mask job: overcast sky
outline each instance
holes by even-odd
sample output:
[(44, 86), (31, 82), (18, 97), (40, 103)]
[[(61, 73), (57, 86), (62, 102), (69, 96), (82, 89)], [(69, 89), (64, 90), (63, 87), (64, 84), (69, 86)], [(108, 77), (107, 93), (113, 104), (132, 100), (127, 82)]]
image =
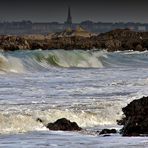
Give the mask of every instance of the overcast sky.
[(80, 22), (86, 20), (91, 20), (97, 22), (101, 21), (106, 22), (117, 22), (121, 21), (128, 22), (143, 22), (148, 23), (148, 0), (94, 0), (0, 0), (0, 21), (11, 21), (30, 20), (34, 22), (49, 22), (54, 21), (63, 22), (66, 20), (67, 14), (67, 6), (71, 6), (72, 15), (73, 19), (73, 22)]

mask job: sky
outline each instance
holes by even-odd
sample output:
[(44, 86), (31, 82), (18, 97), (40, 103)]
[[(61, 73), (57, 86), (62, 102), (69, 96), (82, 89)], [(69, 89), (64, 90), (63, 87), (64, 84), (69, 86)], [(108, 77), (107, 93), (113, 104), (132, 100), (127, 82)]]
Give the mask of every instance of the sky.
[(63, 22), (66, 20), (67, 16), (67, 7), (71, 5), (71, 10), (73, 21), (73, 22), (78, 23), (82, 21), (89, 20), (96, 22), (101, 22), (99, 21), (106, 22), (135, 22), (148, 23), (148, 0), (94, 0), (0, 0), (0, 21), (14, 21), (29, 20), (33, 22), (50, 22), (54, 21)]

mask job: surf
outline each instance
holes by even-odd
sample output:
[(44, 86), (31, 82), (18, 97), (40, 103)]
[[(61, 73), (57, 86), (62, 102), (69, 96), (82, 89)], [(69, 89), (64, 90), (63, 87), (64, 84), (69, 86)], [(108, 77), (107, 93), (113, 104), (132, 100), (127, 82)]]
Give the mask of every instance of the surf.
[(143, 67), (147, 67), (148, 63), (148, 52), (134, 52), (130, 51), (124, 52), (114, 52), (100, 51), (94, 51), (88, 50), (90, 51), (76, 50), (64, 50), (61, 49), (57, 50), (45, 50), (23, 51), (5, 52), (1, 52), (0, 55), (0, 73), (19, 73), (48, 71), (52, 68), (101, 68), (122, 67), (137, 67), (141, 66)]
[[(72, 106), (68, 109), (63, 109), (56, 107), (52, 108), (48, 107), (49, 105), (45, 106), (44, 110), (42, 105), (42, 111), (38, 106), (38, 110), (37, 108), (31, 108), (34, 106), (26, 104), (24, 104), (22, 109), (22, 105), (12, 106), (13, 105), (7, 106), (7, 109), (0, 113), (0, 122), (1, 120), (0, 129), (0, 134), (21, 133), (32, 131), (49, 130), (45, 128), (45, 124), (46, 125), (51, 122), (55, 122), (58, 119), (62, 118), (66, 118), (74, 122), (75, 122), (81, 127), (85, 129), (97, 127), (107, 125), (109, 126), (116, 125), (116, 120), (120, 118), (122, 114), (118, 114), (121, 113), (121, 107), (125, 104), (121, 101), (117, 101), (118, 103), (116, 104), (112, 101), (101, 101), (99, 102), (98, 102), (81, 107), (81, 104), (78, 108), (78, 106)], [(38, 122), (37, 119), (42, 119), (43, 123)], [(94, 108), (95, 112), (90, 110)]]

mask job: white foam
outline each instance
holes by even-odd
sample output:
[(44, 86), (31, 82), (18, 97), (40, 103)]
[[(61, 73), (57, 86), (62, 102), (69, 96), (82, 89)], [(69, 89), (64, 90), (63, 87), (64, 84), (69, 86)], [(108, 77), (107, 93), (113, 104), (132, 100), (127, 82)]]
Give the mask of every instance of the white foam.
[[(111, 125), (116, 125), (116, 120), (121, 118), (122, 112), (121, 113), (121, 108), (123, 105), (123, 103), (119, 101), (116, 101), (116, 103), (109, 101), (110, 102), (102, 101), (101, 102), (97, 102), (89, 105), (80, 107), (80, 110), (73, 110), (73, 108), (78, 109), (79, 107), (76, 105), (73, 106), (72, 109), (47, 109), (43, 111), (43, 110), (32, 108), (34, 106), (23, 106), (23, 109), (21, 106), (16, 108), (16, 106), (11, 106), (9, 109), (7, 105), (7, 110), (3, 108), (5, 110), (4, 112), (0, 114), (0, 123), (1, 121), (0, 128), (0, 132), (3, 133), (16, 133), (40, 130), (43, 130), (47, 124), (51, 122), (55, 122), (56, 120), (61, 118), (65, 118), (69, 119), (69, 120), (77, 123), (80, 127), (84, 128), (88, 128), (97, 126), (98, 127), (104, 125), (113, 126)], [(43, 124), (40, 123), (35, 120), (39, 118), (43, 120)], [(92, 110), (88, 110), (88, 108), (91, 108)], [(93, 111), (93, 107), (96, 110), (94, 111)]]
[(1, 54), (0, 55), (0, 70), (4, 72), (10, 72), (17, 73), (21, 73), (25, 71), (24, 68), (24, 67), (21, 60), (18, 58), (17, 58), (10, 56), (6, 57)]

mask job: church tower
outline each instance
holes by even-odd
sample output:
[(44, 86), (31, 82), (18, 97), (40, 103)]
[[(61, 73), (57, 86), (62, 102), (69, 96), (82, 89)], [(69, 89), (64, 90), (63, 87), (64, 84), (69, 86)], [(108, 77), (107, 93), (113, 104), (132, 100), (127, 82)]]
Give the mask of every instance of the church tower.
[(68, 12), (67, 21), (64, 23), (68, 26), (66, 27), (70, 27), (71, 29), (72, 25), (72, 20), (71, 13), (71, 9), (72, 8), (68, 7)]

